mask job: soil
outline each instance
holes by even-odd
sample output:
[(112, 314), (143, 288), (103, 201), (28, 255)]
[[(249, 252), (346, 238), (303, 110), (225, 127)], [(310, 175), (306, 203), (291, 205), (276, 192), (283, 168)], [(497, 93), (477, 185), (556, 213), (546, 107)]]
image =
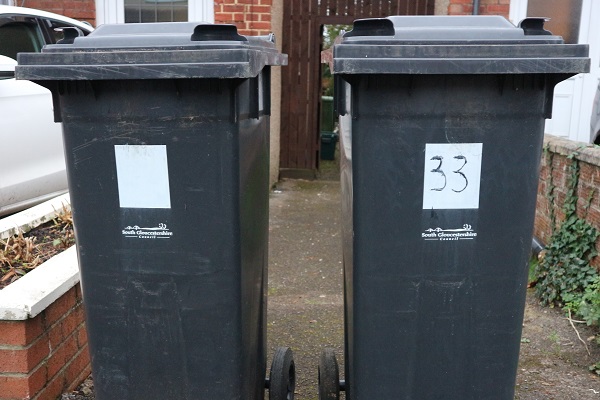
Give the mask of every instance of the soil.
[(30, 231), (5, 240), (0, 240), (0, 290), (43, 263), (53, 256), (65, 250), (75, 244), (73, 228), (70, 212), (66, 211), (58, 216), (53, 220), (39, 226)]
[[(289, 180), (280, 182), (272, 193), (270, 201), (270, 243), (269, 254), (268, 355), (270, 359), (277, 346), (289, 346), (293, 349), (297, 372), (295, 400), (317, 400), (317, 366), (320, 353), (325, 347), (334, 348), (343, 371), (343, 295), (340, 226), (340, 184), (335, 179), (339, 174), (324, 172), (318, 181)], [(588, 371), (588, 366), (600, 360), (600, 346), (590, 339), (598, 332), (582, 324), (574, 324), (590, 350), (590, 356), (585, 347), (578, 339), (576, 332), (560, 310), (541, 307), (530, 290), (527, 301), (515, 400), (600, 400), (600, 377)], [(76, 392), (64, 394), (62, 400), (93, 400), (93, 384), (89, 378)]]
[[(540, 306), (531, 289), (528, 294), (523, 329), (522, 340), (517, 381), (517, 394), (515, 399), (522, 400), (595, 400), (600, 399), (600, 377), (587, 369), (590, 365), (600, 361), (600, 346), (593, 340), (598, 334), (598, 330), (579, 323), (574, 323), (575, 329), (570, 323), (563, 311)], [(580, 341), (577, 332), (585, 344)], [(586, 349), (586, 345), (589, 350), (589, 355)]]

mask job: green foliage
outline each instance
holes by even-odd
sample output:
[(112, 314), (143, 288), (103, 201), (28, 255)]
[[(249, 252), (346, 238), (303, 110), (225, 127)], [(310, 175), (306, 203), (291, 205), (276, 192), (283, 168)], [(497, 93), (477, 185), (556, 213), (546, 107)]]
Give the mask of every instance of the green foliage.
[(582, 297), (581, 301), (578, 305), (577, 313), (585, 320), (588, 325), (599, 325), (600, 319), (600, 276), (596, 276), (591, 284), (585, 288), (585, 292)]
[(589, 365), (589, 370), (594, 373), (598, 375), (600, 375), (600, 362), (598, 362), (594, 364), (590, 366)]
[[(536, 292), (542, 303), (550, 305), (568, 306), (573, 312), (578, 312), (584, 295), (591, 285), (598, 280), (598, 273), (590, 264), (591, 259), (598, 254), (595, 245), (599, 235), (598, 230), (585, 220), (578, 217), (577, 212), (577, 191), (579, 176), (579, 163), (572, 154), (569, 158), (571, 162), (569, 169), (569, 181), (563, 211), (566, 217), (558, 229), (554, 231), (546, 248), (545, 255), (535, 270), (538, 281), (536, 287)], [(554, 188), (552, 183), (548, 190), (551, 194), (550, 199), (554, 199)], [(589, 206), (593, 192), (587, 202), (586, 211)], [(549, 156), (550, 160), (549, 165), (552, 165), (552, 156)], [(590, 309), (587, 314), (593, 315)]]
[(591, 285), (597, 276), (597, 272), (590, 264), (590, 259), (597, 255), (595, 248), (595, 242), (598, 237), (598, 233), (596, 229), (584, 220), (570, 216), (552, 236), (548, 245), (542, 261), (538, 264), (536, 272), (538, 279), (536, 290), (537, 295), (544, 304), (555, 305), (553, 304), (563, 305), (575, 302), (582, 297), (587, 286)]
[(352, 30), (352, 25), (324, 25), (323, 28), (322, 38), (323, 40), (323, 50), (330, 48), (334, 43), (336, 38), (345, 32)]
[[(599, 236), (597, 229), (577, 215), (577, 190), (579, 178), (579, 163), (574, 153), (568, 157), (571, 161), (569, 169), (569, 179), (563, 211), (566, 217), (557, 230), (554, 208), (551, 206), (550, 217), (553, 229), (553, 233), (547, 246), (542, 260), (534, 268), (534, 274), (537, 278), (536, 292), (542, 303), (553, 306), (558, 305), (584, 319), (588, 325), (600, 325), (600, 276), (594, 267), (590, 265), (591, 259), (598, 254), (595, 244)], [(550, 170), (549, 174), (550, 178), (546, 194), (551, 205), (555, 202), (555, 189), (552, 179), (552, 167), (553, 155), (546, 150), (547, 164)], [(588, 367), (590, 371), (600, 375), (600, 361)], [(591, 191), (584, 211), (587, 212), (595, 192)]]
[[(322, 50), (326, 50), (333, 46), (336, 38), (346, 32), (350, 31), (353, 27), (350, 25), (324, 25), (322, 35)], [(322, 86), (321, 95), (326, 96), (333, 96), (334, 92), (333, 78), (328, 64), (322, 64), (321, 77)]]
[(536, 274), (539, 262), (537, 258), (538, 257), (532, 256), (529, 263), (528, 276), (528, 286), (530, 287), (534, 286), (538, 279)]
[(322, 89), (321, 94), (324, 96), (334, 96), (334, 80), (332, 75), (328, 64), (322, 64)]

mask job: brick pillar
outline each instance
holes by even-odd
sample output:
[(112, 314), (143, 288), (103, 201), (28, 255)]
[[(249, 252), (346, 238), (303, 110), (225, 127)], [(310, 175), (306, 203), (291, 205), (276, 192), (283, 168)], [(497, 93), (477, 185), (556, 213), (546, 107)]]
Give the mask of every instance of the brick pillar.
[[(500, 15), (509, 18), (510, 0), (480, 0), (479, 13), (481, 15)], [(448, 15), (471, 15), (473, 12), (473, 0), (450, 0), (448, 7)]]
[(271, 12), (272, 0), (216, 0), (214, 3), (215, 23), (224, 23), (236, 25), (240, 34), (245, 35), (265, 35), (271, 32)]

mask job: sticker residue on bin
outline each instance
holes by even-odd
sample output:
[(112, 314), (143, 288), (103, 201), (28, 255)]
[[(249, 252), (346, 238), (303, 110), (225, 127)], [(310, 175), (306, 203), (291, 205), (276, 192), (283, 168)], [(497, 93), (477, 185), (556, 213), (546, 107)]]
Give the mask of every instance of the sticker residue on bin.
[(482, 156), (482, 143), (440, 143), (436, 144), (426, 144), (425, 151), (424, 185), (423, 196), (423, 209), (479, 209), (479, 202)]
[(120, 208), (171, 208), (166, 145), (115, 145), (115, 154)]

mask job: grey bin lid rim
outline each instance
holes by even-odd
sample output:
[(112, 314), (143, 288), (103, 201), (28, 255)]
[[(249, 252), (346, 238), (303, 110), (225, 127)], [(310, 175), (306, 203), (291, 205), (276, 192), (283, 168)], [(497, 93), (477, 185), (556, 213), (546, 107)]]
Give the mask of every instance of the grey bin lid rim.
[(589, 46), (565, 44), (560, 36), (556, 36), (543, 28), (546, 18), (532, 18), (523, 20), (518, 28), (501, 16), (394, 16), (385, 18), (357, 20), (350, 32), (345, 33), (340, 43), (334, 45), (332, 73), (337, 74), (516, 74), (541, 73), (572, 74), (590, 71)]
[(287, 65), (287, 56), (279, 53), (275, 46), (273, 35), (252, 37), (239, 35), (236, 26), (188, 22), (183, 23), (125, 24), (102, 25), (88, 36), (76, 36), (70, 31), (63, 43), (45, 46), (41, 53), (22, 53), (18, 55), (17, 79), (42, 80), (91, 80), (136, 79), (211, 78), (248, 78), (257, 76), (266, 65)]

